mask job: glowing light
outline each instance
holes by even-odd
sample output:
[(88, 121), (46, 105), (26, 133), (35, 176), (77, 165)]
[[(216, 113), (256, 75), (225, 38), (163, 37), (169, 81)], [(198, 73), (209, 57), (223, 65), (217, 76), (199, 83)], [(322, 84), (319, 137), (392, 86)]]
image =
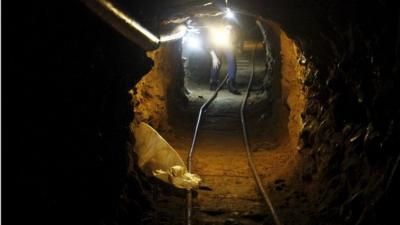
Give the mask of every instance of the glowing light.
[(231, 42), (230, 37), (231, 28), (230, 26), (226, 26), (222, 28), (210, 28), (211, 40), (216, 46), (223, 47), (229, 47)]
[(233, 12), (228, 8), (226, 10), (225, 17), (229, 19), (235, 19), (235, 16)]
[(185, 36), (184, 40), (184, 44), (188, 47), (193, 50), (200, 50), (202, 45), (200, 40), (199, 37), (195, 36)]

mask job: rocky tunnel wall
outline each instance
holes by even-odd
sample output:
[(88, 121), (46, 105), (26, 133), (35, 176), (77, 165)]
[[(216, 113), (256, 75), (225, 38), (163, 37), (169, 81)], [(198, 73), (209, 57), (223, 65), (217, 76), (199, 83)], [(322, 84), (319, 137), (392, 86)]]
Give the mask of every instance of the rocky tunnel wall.
[(302, 127), (302, 120), (300, 115), (304, 107), (304, 90), (303, 86), (304, 78), (309, 71), (307, 67), (300, 62), (303, 56), (295, 41), (288, 37), (280, 25), (273, 21), (265, 19), (262, 23), (267, 35), (267, 39), (264, 45), (266, 50), (265, 73), (263, 81), (263, 92), (253, 91), (250, 96), (251, 102), (247, 107), (247, 116), (251, 125), (249, 131), (255, 142), (260, 141), (264, 141), (269, 142), (273, 145), (290, 145), (293, 150), (293, 154), (295, 155), (299, 134)]
[(132, 105), (135, 115), (136, 115), (134, 123), (145, 122), (152, 126), (155, 129), (161, 132), (171, 130), (170, 117), (178, 106), (185, 99), (183, 93), (183, 71), (181, 59), (181, 45), (180, 41), (179, 41), (162, 44), (158, 50), (146, 53), (154, 62), (154, 66), (135, 86), (130, 92), (133, 99)]
[[(314, 8), (305, 4), (298, 8), (300, 16), (302, 11), (315, 16), (311, 22), (306, 15), (303, 20), (294, 21), (281, 18), (277, 19), (289, 36), (298, 43), (310, 70), (304, 81), (304, 85), (306, 93), (304, 110), (301, 114), (304, 126), (300, 135), (300, 151), (301, 161), (299, 169), (302, 178), (309, 186), (305, 187), (317, 209), (312, 217), (316, 224), (393, 224), (394, 212), (390, 207), (399, 197), (395, 190), (398, 186), (398, 153), (397, 149), (399, 138), (399, 102), (391, 100), (391, 96), (397, 95), (399, 83), (398, 72), (398, 13), (389, 2), (375, 1), (363, 4), (353, 1), (348, 3), (331, 2)], [(371, 15), (379, 15), (372, 20)]]

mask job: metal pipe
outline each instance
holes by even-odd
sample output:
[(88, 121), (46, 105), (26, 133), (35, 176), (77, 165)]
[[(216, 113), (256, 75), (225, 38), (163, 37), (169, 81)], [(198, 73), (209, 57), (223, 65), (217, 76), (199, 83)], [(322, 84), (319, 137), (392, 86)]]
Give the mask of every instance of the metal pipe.
[(101, 18), (115, 29), (126, 37), (126, 38), (135, 43), (145, 50), (153, 50), (158, 48), (160, 44), (159, 38), (141, 25), (136, 21), (120, 9), (112, 4), (111, 0), (82, 0), (86, 5), (89, 8), (94, 12)]

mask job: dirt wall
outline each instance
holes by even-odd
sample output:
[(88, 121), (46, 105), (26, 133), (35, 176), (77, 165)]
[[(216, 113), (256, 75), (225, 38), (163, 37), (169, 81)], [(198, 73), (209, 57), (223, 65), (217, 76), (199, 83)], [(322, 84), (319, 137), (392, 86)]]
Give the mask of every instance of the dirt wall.
[(171, 102), (175, 102), (175, 99), (181, 89), (183, 80), (180, 50), (180, 43), (177, 42), (162, 44), (160, 48), (147, 54), (154, 62), (154, 68), (142, 78), (130, 92), (133, 98), (133, 108), (135, 115), (135, 122), (145, 122), (149, 124), (158, 131), (167, 131), (171, 129), (169, 122), (169, 114), (173, 111)]

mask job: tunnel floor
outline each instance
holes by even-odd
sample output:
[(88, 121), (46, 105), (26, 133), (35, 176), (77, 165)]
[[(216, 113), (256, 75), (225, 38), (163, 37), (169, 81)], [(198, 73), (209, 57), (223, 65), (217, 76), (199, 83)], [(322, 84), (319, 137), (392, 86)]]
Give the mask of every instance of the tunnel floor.
[[(263, 201), (260, 195), (248, 165), (242, 133), (240, 118), (240, 107), (244, 96), (245, 88), (241, 87), (242, 95), (233, 95), (225, 88), (220, 91), (217, 97), (206, 112), (201, 123), (193, 160), (193, 173), (199, 174), (203, 181), (212, 190), (198, 190), (197, 196), (194, 200), (194, 219), (197, 224), (228, 224), (266, 224), (273, 223), (269, 210)], [(287, 182), (292, 171), (296, 164), (296, 156), (293, 152), (293, 148), (289, 142), (276, 143), (267, 141), (260, 141), (250, 139), (254, 162), (266, 189), (281, 214), (289, 210), (285, 206), (292, 198), (293, 190), (288, 186), (295, 185)], [(192, 139), (195, 118), (201, 105), (211, 96), (212, 92), (205, 87), (190, 88), (189, 102), (186, 113), (180, 117), (180, 126), (173, 127), (173, 134), (168, 133), (162, 134), (175, 149), (185, 161)], [(182, 199), (175, 201), (170, 199), (162, 207), (171, 209), (174, 203), (180, 213), (184, 212), (185, 203)], [(249, 105), (255, 105), (258, 98), (249, 98)], [(298, 199), (293, 199), (292, 204), (299, 204)], [(181, 220), (185, 216), (181, 214), (177, 219)], [(250, 74), (238, 74), (238, 76), (245, 76)], [(305, 196), (296, 197), (304, 200)], [(184, 122), (188, 119), (193, 122)]]

